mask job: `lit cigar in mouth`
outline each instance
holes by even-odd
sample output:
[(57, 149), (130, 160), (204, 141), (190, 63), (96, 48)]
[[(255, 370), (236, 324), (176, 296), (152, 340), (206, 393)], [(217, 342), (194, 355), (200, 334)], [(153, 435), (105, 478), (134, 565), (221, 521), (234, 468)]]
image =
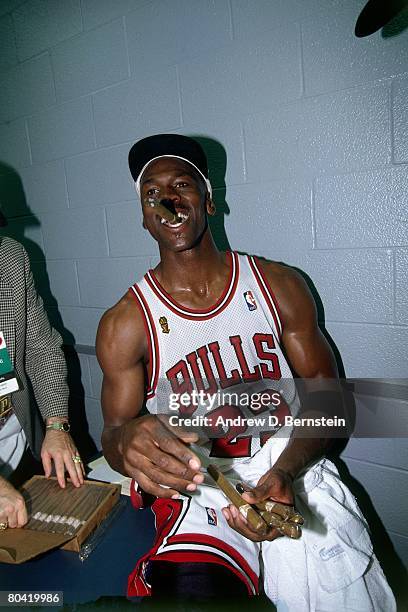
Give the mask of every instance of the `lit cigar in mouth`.
[(166, 207), (165, 204), (169, 205), (174, 209), (173, 201), (166, 199), (160, 200), (154, 197), (149, 197), (144, 199), (144, 205), (155, 209), (155, 210), (160, 216), (171, 224), (175, 224), (180, 223), (183, 219), (179, 217), (177, 213), (171, 211), (171, 209)]

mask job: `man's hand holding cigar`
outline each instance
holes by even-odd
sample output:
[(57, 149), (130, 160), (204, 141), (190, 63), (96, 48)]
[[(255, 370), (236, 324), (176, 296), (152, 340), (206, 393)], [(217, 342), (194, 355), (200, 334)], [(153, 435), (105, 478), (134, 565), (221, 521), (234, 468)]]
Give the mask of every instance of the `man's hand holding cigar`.
[[(250, 490), (245, 490), (243, 485), (237, 487), (242, 496), (235, 497), (226, 486), (225, 479), (210, 466), (208, 471), (229, 499), (234, 502), (223, 508), (222, 512), (230, 527), (245, 537), (256, 542), (271, 541), (284, 535), (297, 540), (301, 535), (300, 525), (304, 522), (302, 518), (293, 508), (294, 499), (292, 487), (292, 479), (290, 475), (278, 468), (272, 468), (260, 479), (256, 487)], [(243, 506), (240, 498), (250, 506)]]

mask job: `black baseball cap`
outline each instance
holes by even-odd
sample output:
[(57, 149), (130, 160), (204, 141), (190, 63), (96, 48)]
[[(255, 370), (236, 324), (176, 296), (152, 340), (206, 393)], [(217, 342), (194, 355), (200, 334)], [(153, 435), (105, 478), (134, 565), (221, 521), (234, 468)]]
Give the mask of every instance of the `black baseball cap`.
[(145, 138), (135, 143), (130, 150), (129, 155), (129, 166), (136, 188), (138, 194), (140, 195), (140, 179), (147, 166), (153, 161), (162, 157), (175, 157), (183, 160), (190, 164), (199, 172), (206, 184), (208, 190), (211, 196), (211, 186), (208, 177), (208, 168), (206, 156), (200, 144), (192, 138), (178, 134), (157, 134)]

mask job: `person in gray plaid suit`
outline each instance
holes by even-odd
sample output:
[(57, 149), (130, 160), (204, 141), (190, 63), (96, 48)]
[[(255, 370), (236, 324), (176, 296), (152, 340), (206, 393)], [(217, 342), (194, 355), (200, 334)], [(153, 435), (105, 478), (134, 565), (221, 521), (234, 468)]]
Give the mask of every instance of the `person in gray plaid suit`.
[[(51, 475), (53, 462), (60, 487), (65, 487), (65, 470), (76, 487), (83, 483), (83, 464), (69, 432), (68, 413), (68, 387), (66, 381), (67, 370), (64, 356), (61, 348), (62, 340), (58, 332), (51, 327), (43, 306), (43, 301), (36, 291), (27, 253), (22, 245), (9, 237), (0, 237), (0, 327), (14, 371), (21, 384), (18, 391), (0, 397), (0, 528), (19, 527), (27, 523), (27, 514), (22, 497), (6, 479), (16, 469), (28, 446), (35, 458), (41, 458), (46, 478)], [(33, 390), (38, 409), (30, 401), (28, 378)]]

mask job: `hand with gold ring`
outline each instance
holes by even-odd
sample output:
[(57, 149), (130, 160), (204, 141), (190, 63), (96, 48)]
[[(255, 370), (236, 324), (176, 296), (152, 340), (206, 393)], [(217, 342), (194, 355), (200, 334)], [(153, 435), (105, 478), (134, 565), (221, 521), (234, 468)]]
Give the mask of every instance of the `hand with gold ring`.
[[(52, 469), (52, 461), (54, 464), (56, 475), (60, 486), (65, 489), (65, 471), (67, 471), (74, 486), (78, 487), (83, 484), (85, 471), (83, 463), (72, 438), (68, 432), (54, 429), (47, 429), (41, 451), (41, 457), (45, 474), (47, 478), (51, 475)], [(48, 419), (47, 424), (53, 420)]]
[(23, 527), (28, 521), (27, 511), (23, 497), (8, 481), (1, 477), (0, 478), (0, 531), (9, 528)]

